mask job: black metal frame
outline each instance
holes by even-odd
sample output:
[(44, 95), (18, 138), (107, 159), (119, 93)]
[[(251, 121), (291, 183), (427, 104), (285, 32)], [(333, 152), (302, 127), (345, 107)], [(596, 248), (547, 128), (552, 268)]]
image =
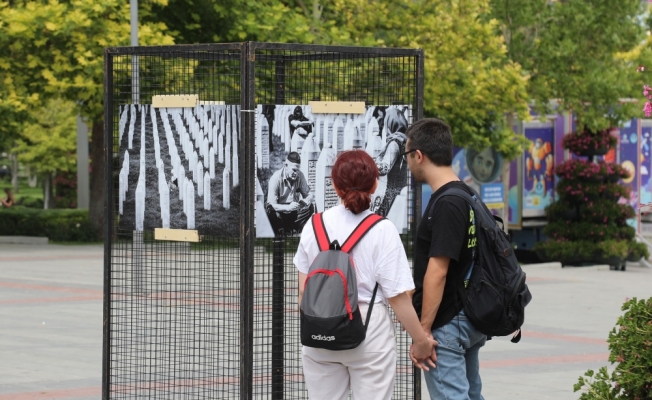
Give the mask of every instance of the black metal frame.
[[(365, 56), (410, 57), (413, 61), (416, 74), (413, 107), (413, 121), (423, 118), (424, 56), (421, 49), (404, 49), (245, 42), (239, 43), (109, 48), (105, 49), (105, 115), (105, 222), (103, 352), (102, 399), (110, 400), (111, 376), (111, 355), (112, 293), (111, 289), (112, 247), (115, 234), (114, 219), (115, 215), (114, 198), (113, 163), (114, 105), (113, 86), (114, 56), (127, 56), (152, 55), (182, 57), (188, 52), (188, 58), (195, 59), (201, 52), (232, 50), (240, 53), (240, 94), (242, 141), (239, 157), (240, 179), (241, 189), (240, 231), (240, 399), (251, 399), (253, 395), (254, 361), (254, 247), (256, 239), (254, 225), (255, 189), (255, 159), (249, 155), (255, 154), (256, 65), (258, 61), (275, 61), (275, 104), (285, 104), (285, 68), (288, 61), (324, 60), (331, 56), (340, 59), (354, 59)], [(283, 399), (284, 371), (284, 344), (282, 338), (284, 331), (284, 297), (285, 239), (281, 238), (273, 240), (272, 273), (272, 349), (271, 382), (273, 399)], [(411, 237), (414, 242), (416, 232), (415, 228), (420, 218), (420, 186), (413, 184)], [(419, 370), (414, 369), (413, 377), (414, 399), (421, 399), (421, 384)], [(308, 53), (300, 55), (257, 55), (257, 51), (291, 51)]]

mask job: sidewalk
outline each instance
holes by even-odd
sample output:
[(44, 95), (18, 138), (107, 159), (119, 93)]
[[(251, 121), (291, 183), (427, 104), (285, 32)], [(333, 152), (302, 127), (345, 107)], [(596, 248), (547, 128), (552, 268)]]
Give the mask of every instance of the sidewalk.
[[(101, 375), (103, 249), (101, 245), (66, 246), (54, 245), (0, 245), (0, 374), (0, 400), (73, 399), (100, 399)], [(534, 301), (527, 307), (523, 338), (519, 344), (511, 344), (508, 337), (491, 340), (481, 353), (484, 395), (487, 400), (534, 399), (576, 399), (580, 396), (572, 392), (572, 386), (586, 369), (607, 365), (608, 348), (605, 340), (620, 314), (621, 303), (628, 297), (652, 297), (652, 270), (629, 263), (626, 272), (610, 271), (607, 266), (562, 269), (548, 265), (525, 267)], [(423, 395), (428, 395), (424, 383)]]

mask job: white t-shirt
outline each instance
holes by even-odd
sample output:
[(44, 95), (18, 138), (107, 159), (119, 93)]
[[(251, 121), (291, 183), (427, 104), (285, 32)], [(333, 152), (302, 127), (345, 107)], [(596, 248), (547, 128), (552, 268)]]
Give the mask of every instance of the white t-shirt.
[[(359, 302), (370, 303), (376, 281), (379, 285), (375, 301), (387, 304), (387, 298), (391, 298), (404, 292), (414, 289), (414, 284), (411, 272), (402, 242), (394, 225), (388, 220), (382, 220), (373, 227), (358, 243), (351, 252), (353, 259), (356, 273)], [(336, 240), (342, 245), (362, 220), (372, 212), (367, 210), (356, 215), (346, 209), (344, 205), (339, 205), (327, 210), (323, 213), (323, 219), (330, 241)], [(293, 261), (298, 270), (304, 274), (308, 274), (310, 266), (318, 254), (319, 249), (313, 229), (311, 219), (305, 225), (302, 232), (298, 249)]]

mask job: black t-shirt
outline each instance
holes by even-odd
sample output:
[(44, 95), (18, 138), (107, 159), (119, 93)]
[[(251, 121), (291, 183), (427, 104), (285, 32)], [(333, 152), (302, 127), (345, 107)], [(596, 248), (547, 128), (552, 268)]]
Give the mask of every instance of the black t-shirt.
[(413, 304), (420, 318), (421, 316), (423, 293), (423, 283), (430, 257), (448, 256), (450, 260), (444, 290), (443, 297), (431, 329), (437, 329), (452, 320), (462, 308), (456, 293), (472, 260), (476, 239), (472, 210), (465, 200), (456, 196), (446, 196), (437, 201), (435, 208), (431, 213), (431, 208), (436, 199), (449, 188), (458, 187), (470, 193), (466, 184), (460, 181), (454, 181), (446, 184), (437, 190), (431, 197), (422, 219), (418, 227), (413, 264), (415, 287), (415, 292), (413, 296)]

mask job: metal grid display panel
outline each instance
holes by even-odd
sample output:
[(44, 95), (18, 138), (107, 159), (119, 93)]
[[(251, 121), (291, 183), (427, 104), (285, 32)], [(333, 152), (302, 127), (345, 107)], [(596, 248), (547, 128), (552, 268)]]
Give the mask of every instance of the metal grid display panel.
[[(413, 119), (417, 117), (418, 58), (415, 54), (402, 54), (398, 51), (382, 54), (366, 48), (367, 53), (345, 48), (314, 47), (304, 50), (299, 47), (260, 44), (261, 48), (255, 50), (255, 105), (307, 105), (309, 101), (362, 101), (369, 105), (411, 105)], [(253, 394), (256, 399), (308, 399), (303, 379), (299, 330), (297, 272), (292, 260), (299, 241), (297, 237), (256, 240), (254, 281), (255, 285), (255, 309), (261, 312), (254, 312), (254, 378)], [(397, 370), (394, 399), (419, 398), (416, 392), (420, 391), (408, 353), (410, 340), (394, 317), (396, 323), (397, 355)], [(408, 195), (408, 233), (413, 229), (414, 191), (411, 186)], [(412, 235), (407, 233), (401, 236), (406, 246), (407, 255), (411, 256)]]
[[(134, 103), (151, 104), (152, 95), (198, 94), (201, 101), (221, 101), (238, 106), (241, 102), (241, 51), (237, 49), (215, 49), (172, 47), (151, 49), (143, 48), (126, 49), (119, 54), (108, 54), (107, 116), (111, 141), (107, 141), (109, 170), (106, 189), (110, 196), (107, 211), (110, 233), (107, 249), (109, 271), (105, 288), (108, 299), (108, 324), (105, 328), (105, 362), (103, 397), (114, 399), (238, 399), (240, 392), (240, 264), (241, 260), (240, 239), (205, 235), (199, 243), (155, 241), (151, 230), (137, 231), (119, 229), (118, 182), (120, 141), (119, 130), (121, 106)], [(164, 115), (154, 109), (154, 119), (161, 130)], [(152, 146), (147, 145), (146, 158), (154, 157)], [(166, 177), (171, 173), (169, 162), (164, 162)], [(134, 135), (134, 146), (139, 145), (139, 135)], [(135, 120), (135, 130), (140, 129), (140, 120)], [(168, 145), (162, 136), (161, 149)], [(157, 176), (148, 170), (148, 176)]]
[[(311, 100), (365, 101), (369, 105), (412, 105), (412, 119), (420, 118), (423, 81), (423, 57), (421, 52), (400, 50), (250, 43), (109, 49), (106, 56), (105, 97), (107, 177), (107, 240), (105, 244), (105, 305), (103, 399), (203, 399), (307, 399), (302, 372), (298, 325), (296, 272), (292, 262), (299, 238), (253, 239), (253, 230), (240, 228), (240, 239), (205, 235), (200, 243), (161, 242), (153, 240), (151, 231), (137, 232), (119, 229), (119, 118), (122, 105), (135, 103), (150, 104), (153, 94), (198, 94), (201, 101), (220, 101), (242, 107), (241, 134), (243, 138), (238, 149), (241, 177), (240, 227), (253, 225), (254, 199), (254, 180), (253, 143), (255, 124), (253, 113), (257, 104), (306, 104)], [(407, 356), (409, 339), (397, 323), (398, 360), (395, 399), (420, 398), (420, 382)], [(414, 226), (414, 188), (410, 188), (408, 204), (409, 234), (402, 235), (409, 255)], [(155, 118), (160, 124), (163, 114), (155, 111)]]

